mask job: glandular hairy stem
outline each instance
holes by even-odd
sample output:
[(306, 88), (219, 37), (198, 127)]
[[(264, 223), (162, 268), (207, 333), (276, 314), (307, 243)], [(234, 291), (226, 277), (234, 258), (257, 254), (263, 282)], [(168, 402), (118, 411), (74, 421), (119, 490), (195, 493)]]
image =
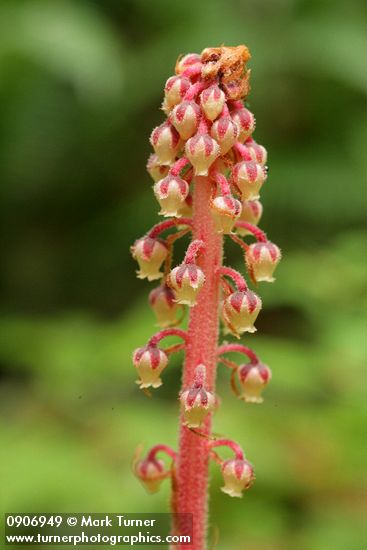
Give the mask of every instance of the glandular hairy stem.
[[(192, 384), (195, 376), (195, 368), (202, 362), (206, 367), (206, 382), (208, 390), (215, 393), (216, 366), (217, 364), (216, 353), (218, 338), (219, 312), (219, 278), (216, 272), (222, 263), (223, 237), (215, 231), (214, 224), (209, 207), (211, 191), (211, 183), (209, 177), (196, 177), (194, 193), (193, 233), (194, 239), (201, 239), (205, 244), (205, 253), (199, 258), (198, 263), (205, 275), (205, 283), (198, 297), (196, 306), (191, 309), (189, 321), (188, 336), (188, 341), (182, 379), (182, 385), (183, 389)], [(193, 550), (200, 550), (204, 548), (207, 528), (207, 507), (209, 451), (208, 440), (204, 437), (199, 437), (196, 433), (185, 426), (181, 414), (180, 421), (179, 448), (176, 472), (176, 488), (177, 494), (175, 499), (176, 509), (178, 513), (188, 512), (193, 514), (194, 519), (193, 530)], [(211, 413), (206, 418), (200, 431), (209, 438), (211, 433)], [(184, 549), (185, 545), (177, 547)]]

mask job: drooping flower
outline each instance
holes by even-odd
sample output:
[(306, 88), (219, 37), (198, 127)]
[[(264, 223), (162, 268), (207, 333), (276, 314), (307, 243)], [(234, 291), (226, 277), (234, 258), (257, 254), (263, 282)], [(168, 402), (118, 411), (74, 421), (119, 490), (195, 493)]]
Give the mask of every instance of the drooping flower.
[(134, 470), (135, 474), (139, 479), (149, 493), (156, 493), (160, 488), (162, 481), (170, 475), (169, 469), (167, 470), (163, 461), (159, 459), (146, 457), (145, 459), (139, 460), (135, 463)]
[(236, 184), (241, 193), (242, 199), (251, 200), (259, 198), (259, 192), (267, 176), (265, 169), (260, 164), (256, 164), (255, 162), (244, 161), (237, 164), (233, 167), (232, 174), (234, 183)]
[(242, 143), (252, 134), (255, 129), (255, 125), (256, 125), (254, 116), (248, 109), (244, 108), (236, 109), (230, 113), (233, 121), (237, 126), (239, 131), (238, 141)]
[(251, 244), (246, 251), (246, 261), (249, 272), (254, 281), (259, 282), (263, 281), (268, 282), (273, 282), (274, 280), (273, 274), (281, 258), (281, 252), (277, 245), (268, 241), (266, 242), (259, 242)]
[[(242, 209), (239, 218), (240, 221), (243, 221), (251, 224), (257, 226), (261, 218), (263, 210), (262, 203), (258, 200), (254, 199), (252, 200), (246, 200), (242, 201)], [(237, 227), (237, 233), (242, 236), (250, 235), (251, 233), (247, 228)]]
[(216, 85), (212, 85), (203, 91), (200, 96), (201, 106), (204, 112), (207, 119), (214, 121), (221, 113), (225, 104), (225, 95), (223, 91)]
[(177, 324), (177, 312), (180, 307), (175, 300), (175, 296), (171, 288), (166, 285), (162, 285), (152, 290), (149, 295), (149, 302), (157, 318), (158, 324), (161, 328), (165, 328)]
[(238, 127), (229, 116), (225, 117), (222, 117), (215, 121), (212, 126), (211, 131), (211, 135), (216, 141), (220, 147), (221, 155), (225, 155), (232, 147), (236, 141), (238, 137)]
[(267, 152), (265, 148), (261, 145), (257, 143), (251, 138), (247, 139), (245, 144), (247, 148), (248, 153), (252, 161), (257, 163), (261, 165), (261, 166), (265, 166), (267, 161)]
[(169, 166), (161, 164), (157, 155), (152, 153), (149, 157), (147, 164), (147, 170), (150, 175), (155, 182), (163, 178), (167, 175), (169, 170)]
[(241, 388), (241, 398), (250, 403), (262, 403), (263, 399), (261, 395), (265, 387), (271, 379), (271, 371), (267, 366), (260, 362), (254, 363), (251, 362), (239, 367), (237, 372), (238, 374), (238, 378)]
[(224, 300), (223, 304), (222, 315), (227, 327), (238, 339), (242, 333), (247, 332), (254, 333), (256, 330), (254, 323), (261, 309), (262, 305), (261, 299), (253, 292), (249, 290), (244, 291), (237, 291), (231, 294)]
[(213, 217), (215, 221), (216, 229), (220, 232), (226, 234), (231, 233), (233, 228), (236, 221), (239, 217), (241, 213), (241, 202), (236, 199), (231, 195), (227, 195), (223, 196), (219, 196), (214, 199), (211, 204), (211, 209)]
[(133, 354), (133, 362), (138, 372), (140, 378), (137, 382), (141, 389), (150, 387), (157, 388), (162, 385), (162, 381), (160, 377), (161, 373), (168, 363), (168, 358), (165, 352), (156, 346), (147, 345), (141, 348), (136, 349)]
[(193, 384), (180, 394), (181, 406), (185, 420), (186, 425), (191, 428), (195, 428), (200, 427), (205, 418), (211, 410), (213, 410), (215, 403), (215, 396), (205, 388), (206, 368), (204, 365), (199, 365), (195, 370), (195, 376)]
[(131, 248), (132, 256), (138, 262), (140, 269), (137, 273), (138, 278), (142, 279), (146, 278), (150, 281), (158, 279), (162, 277), (162, 273), (160, 272), (160, 268), (168, 253), (167, 245), (162, 240), (149, 237), (148, 235), (137, 240)]
[(185, 149), (186, 156), (188, 157), (195, 170), (195, 175), (200, 176), (205, 176), (208, 174), (208, 170), (220, 153), (220, 147), (216, 141), (207, 134), (197, 133), (186, 142)]
[(253, 468), (247, 460), (233, 459), (229, 459), (223, 463), (221, 470), (225, 485), (220, 489), (225, 493), (232, 497), (237, 497), (241, 498), (243, 491), (250, 487), (254, 479), (254, 473)]
[(161, 207), (160, 215), (161, 214), (166, 217), (172, 217), (170, 216), (181, 217), (181, 211), (184, 205), (189, 192), (189, 186), (187, 182), (178, 176), (172, 176), (168, 175), (163, 179), (157, 182), (154, 186), (154, 193)]
[(181, 146), (180, 137), (176, 129), (167, 121), (154, 129), (151, 135), (150, 141), (161, 164), (164, 165), (172, 165)]
[(183, 76), (177, 75), (178, 76), (173, 76), (168, 79), (165, 85), (164, 91), (165, 93), (165, 106), (169, 109), (171, 109), (182, 101), (186, 93), (190, 87), (191, 83), (189, 79)]
[(202, 270), (194, 263), (184, 263), (174, 268), (169, 274), (167, 282), (174, 292), (177, 302), (181, 304), (186, 304), (193, 307), (196, 303), (197, 296), (205, 280), (205, 276)]
[(201, 64), (201, 56), (195, 53), (190, 53), (185, 55), (178, 59), (178, 60), (175, 67), (175, 71), (178, 75), (182, 73), (189, 68), (197, 64)]
[(193, 136), (197, 130), (201, 116), (201, 112), (200, 107), (193, 101), (189, 101), (187, 100), (180, 103), (174, 107), (170, 116), (170, 120), (180, 135), (183, 140), (186, 140)]

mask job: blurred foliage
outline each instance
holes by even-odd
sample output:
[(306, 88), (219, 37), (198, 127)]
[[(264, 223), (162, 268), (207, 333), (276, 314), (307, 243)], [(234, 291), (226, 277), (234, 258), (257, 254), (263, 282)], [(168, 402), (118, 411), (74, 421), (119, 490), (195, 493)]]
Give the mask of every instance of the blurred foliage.
[[(367, 75), (365, 68), (367, 5), (364, 1), (320, 0), (231, 0), (176, 3), (166, 0), (77, 0), (21, 0), (0, 2), (0, 201), (2, 254), (0, 332), (1, 482), (4, 511), (166, 511), (169, 488), (149, 498), (129, 471), (135, 446), (163, 441), (176, 446), (177, 394), (182, 356), (175, 359), (165, 374), (165, 384), (150, 400), (136, 390), (130, 352), (151, 334), (155, 319), (145, 303), (149, 285), (136, 280), (128, 246), (157, 220), (156, 206), (145, 167), (150, 129), (163, 118), (159, 111), (163, 85), (180, 53), (200, 50), (209, 45), (247, 43), (253, 54), (251, 108), (257, 116), (256, 138), (270, 151), (270, 176), (263, 193), (265, 212), (262, 226), (285, 253), (275, 284), (259, 290), (265, 303), (256, 334), (246, 340), (272, 368), (274, 377), (262, 407), (248, 407), (231, 396), (227, 373), (220, 371), (218, 388), (223, 402), (215, 420), (215, 430), (239, 440), (256, 467), (257, 482), (241, 502), (221, 494), (219, 472), (213, 467), (211, 503), (211, 535), (219, 550), (361, 550), (367, 547), (365, 513), (367, 504), (366, 447), (366, 346), (367, 234), (366, 219)], [(241, 269), (239, 252), (230, 244), (226, 256)]]

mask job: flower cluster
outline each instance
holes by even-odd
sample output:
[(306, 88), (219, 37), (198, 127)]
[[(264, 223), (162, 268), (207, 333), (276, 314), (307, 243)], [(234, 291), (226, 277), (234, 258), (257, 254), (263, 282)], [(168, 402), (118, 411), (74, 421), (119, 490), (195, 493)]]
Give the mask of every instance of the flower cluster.
[[(151, 134), (150, 141), (154, 151), (148, 160), (147, 169), (154, 181), (153, 191), (165, 220), (155, 226), (133, 244), (131, 251), (139, 266), (138, 277), (152, 281), (160, 279), (160, 284), (149, 294), (149, 303), (162, 330), (152, 337), (147, 344), (134, 352), (133, 359), (139, 378), (137, 382), (142, 389), (157, 388), (162, 384), (161, 374), (167, 366), (169, 355), (190, 345), (189, 333), (174, 327), (181, 322), (185, 305), (195, 309), (201, 290), (209, 281), (201, 261), (208, 245), (198, 232), (193, 190), (205, 177), (211, 187), (211, 198), (207, 205), (207, 211), (215, 232), (222, 237), (226, 235), (239, 245), (244, 255), (244, 266), (252, 283), (272, 282), (275, 269), (281, 258), (280, 249), (268, 240), (264, 232), (257, 227), (263, 210), (259, 197), (267, 178), (267, 151), (254, 140), (255, 118), (244, 101), (249, 91), (249, 72), (245, 66), (250, 56), (246, 46), (234, 48), (207, 48), (200, 54), (188, 54), (177, 61), (175, 74), (165, 83), (162, 109), (167, 118)], [(221, 296), (218, 300), (218, 317), (223, 323), (225, 332), (239, 338), (246, 332), (251, 333), (257, 331), (254, 324), (262, 306), (261, 298), (250, 288), (241, 273), (229, 267), (218, 265), (214, 274), (219, 282)], [(262, 391), (271, 378), (271, 372), (248, 347), (232, 343), (217, 348), (217, 360), (232, 369), (232, 384), (237, 395), (248, 403), (261, 403)], [(190, 383), (182, 388), (180, 395), (182, 425), (195, 432), (205, 426), (217, 402), (213, 386), (208, 382), (206, 357), (198, 357)], [(240, 496), (251, 484), (254, 478), (252, 466), (246, 461), (240, 448), (229, 440), (212, 441), (206, 432), (208, 440), (207, 452), (220, 464), (225, 484), (222, 490), (232, 496)], [(157, 446), (135, 465), (135, 473), (151, 491), (156, 491), (162, 480), (173, 474), (155, 455), (157, 448), (165, 450), (175, 462), (176, 453), (167, 447)], [(192, 231), (193, 237), (180, 264), (172, 266), (174, 242)], [(211, 449), (220, 445), (229, 446), (235, 453), (235, 458), (224, 461)], [(222, 356), (227, 353), (243, 353), (250, 361), (239, 365)], [(164, 349), (157, 346), (167, 336), (178, 336), (183, 342)], [(248, 244), (244, 239), (255, 239)]]

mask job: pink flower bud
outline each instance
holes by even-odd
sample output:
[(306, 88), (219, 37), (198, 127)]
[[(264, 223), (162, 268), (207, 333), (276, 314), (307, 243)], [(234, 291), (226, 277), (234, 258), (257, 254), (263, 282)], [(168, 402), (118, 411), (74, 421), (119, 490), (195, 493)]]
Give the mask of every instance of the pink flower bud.
[(174, 291), (176, 297), (176, 301), (181, 304), (186, 304), (193, 307), (196, 303), (196, 299), (199, 292), (205, 281), (205, 276), (202, 270), (195, 264), (189, 264), (183, 263), (172, 270), (168, 276), (168, 284)]
[(180, 135), (183, 140), (186, 140), (193, 136), (197, 130), (199, 123), (201, 112), (200, 107), (193, 101), (183, 101), (183, 102), (175, 106), (170, 116), (170, 120)]
[(170, 474), (169, 470), (167, 470), (163, 461), (155, 458), (153, 459), (146, 458), (137, 462), (134, 467), (135, 474), (142, 483), (146, 489), (150, 493), (155, 493), (158, 491), (163, 480), (169, 476)]
[(252, 485), (254, 478), (254, 473), (253, 468), (247, 460), (231, 459), (224, 462), (221, 469), (225, 485), (220, 489), (225, 493), (233, 497), (242, 497), (242, 492), (247, 489)]
[(161, 373), (168, 363), (168, 357), (164, 351), (154, 346), (148, 346), (136, 349), (133, 354), (133, 361), (134, 365), (137, 369), (140, 378), (137, 382), (141, 388), (146, 388), (150, 387), (157, 388), (162, 385), (162, 381), (160, 377)]
[(165, 85), (165, 103), (168, 109), (171, 109), (182, 101), (191, 84), (189, 79), (185, 77), (181, 76), (171, 76), (167, 81)]
[(223, 303), (223, 318), (227, 326), (234, 335), (239, 338), (242, 333), (247, 332), (254, 333), (256, 330), (254, 323), (261, 309), (262, 305), (261, 298), (249, 290), (244, 291), (237, 291), (228, 296)]
[(216, 228), (220, 233), (228, 234), (232, 232), (233, 227), (241, 212), (241, 202), (237, 200), (231, 195), (225, 195), (223, 196), (219, 196), (214, 199), (211, 204), (211, 209), (212, 215), (214, 219)]
[(267, 152), (265, 148), (261, 145), (257, 143), (252, 139), (251, 138), (247, 140), (245, 144), (247, 148), (248, 153), (251, 159), (252, 160), (264, 167), (267, 161)]
[(204, 365), (199, 365), (195, 371), (195, 379), (193, 385), (181, 393), (180, 397), (181, 405), (186, 425), (191, 428), (196, 428), (200, 426), (209, 412), (214, 409), (215, 402), (215, 398), (213, 394), (205, 389), (204, 384), (205, 384), (206, 368)]
[(249, 363), (239, 367), (238, 371), (238, 377), (242, 391), (241, 398), (247, 402), (256, 403), (262, 403), (263, 399), (261, 395), (265, 387), (271, 379), (271, 371), (267, 366), (261, 363)]
[(150, 141), (161, 164), (164, 165), (172, 165), (181, 146), (180, 136), (174, 127), (167, 121), (154, 129), (150, 137)]
[[(239, 218), (240, 221), (244, 221), (253, 225), (257, 226), (261, 218), (262, 213), (263, 209), (261, 202), (255, 199), (256, 200), (246, 200), (242, 201), (242, 209), (241, 214)], [(239, 235), (244, 236), (251, 234), (251, 232), (244, 228), (238, 227), (237, 232)]]
[(131, 248), (133, 258), (138, 262), (140, 269), (137, 273), (138, 278), (142, 279), (146, 278), (150, 281), (161, 278), (162, 274), (160, 268), (168, 253), (167, 247), (163, 241), (146, 236), (137, 240)]
[(245, 108), (237, 109), (231, 112), (232, 120), (237, 125), (239, 132), (238, 141), (242, 143), (252, 134), (255, 129), (255, 124), (256, 126), (254, 115), (250, 111)]
[(197, 134), (189, 139), (186, 144), (185, 149), (186, 155), (189, 159), (195, 170), (195, 175), (200, 176), (204, 176), (208, 174), (208, 170), (214, 161), (220, 154), (220, 148), (217, 142), (207, 134)]
[(255, 199), (259, 198), (259, 192), (267, 176), (265, 169), (261, 165), (254, 162), (249, 162), (245, 161), (234, 165), (232, 172), (233, 181), (236, 184), (240, 191), (243, 199)]
[(230, 117), (222, 117), (213, 123), (211, 130), (211, 136), (216, 140), (220, 147), (221, 155), (226, 154), (232, 147), (236, 141), (238, 136), (238, 126), (234, 123)]
[(191, 53), (184, 56), (179, 59), (176, 64), (175, 70), (176, 74), (180, 74), (190, 67), (198, 63), (201, 63), (201, 56), (195, 53)]
[(152, 290), (149, 295), (149, 302), (157, 318), (158, 324), (162, 329), (176, 324), (177, 322), (176, 314), (179, 307), (175, 301), (175, 296), (172, 290), (164, 284)]
[(273, 274), (281, 258), (281, 251), (277, 246), (269, 241), (265, 242), (259, 242), (251, 244), (246, 251), (246, 262), (250, 273), (253, 279), (257, 282), (264, 281), (269, 282), (273, 282), (274, 280)]
[(225, 94), (216, 84), (207, 88), (202, 92), (200, 96), (201, 106), (204, 112), (207, 119), (214, 121), (221, 113), (223, 109), (225, 102)]
[(156, 197), (161, 207), (160, 215), (161, 214), (166, 217), (172, 217), (170, 216), (180, 217), (181, 215), (179, 211), (184, 205), (185, 200), (189, 192), (189, 186), (186, 181), (177, 176), (171, 176), (169, 175), (155, 184), (153, 188)]

